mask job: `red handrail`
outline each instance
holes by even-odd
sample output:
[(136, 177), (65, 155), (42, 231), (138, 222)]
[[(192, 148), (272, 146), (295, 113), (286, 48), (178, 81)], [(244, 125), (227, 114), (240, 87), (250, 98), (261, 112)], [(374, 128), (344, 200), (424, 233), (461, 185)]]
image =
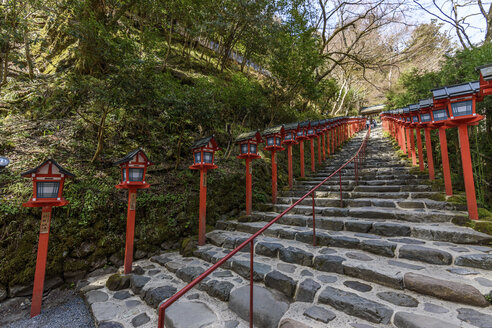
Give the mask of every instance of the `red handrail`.
[(221, 266), (225, 262), (232, 257), (244, 247), (250, 243), (250, 321), (250, 327), (253, 328), (253, 273), (254, 239), (257, 237), (310, 195), (312, 195), (313, 203), (313, 246), (315, 243), (315, 222), (314, 199), (314, 192), (331, 178), (338, 173), (340, 176), (340, 195), (342, 204), (343, 206), (341, 179), (341, 170), (354, 160), (356, 181), (358, 181), (358, 166), (365, 160), (365, 150), (367, 145), (367, 141), (370, 136), (371, 128), (369, 125), (369, 128), (360, 147), (353, 157), (346, 162), (335, 171), (293, 204), (259, 230), (224, 257), (200, 275), (166, 301), (159, 306), (158, 328), (164, 328), (165, 310), (176, 301), (211, 273)]

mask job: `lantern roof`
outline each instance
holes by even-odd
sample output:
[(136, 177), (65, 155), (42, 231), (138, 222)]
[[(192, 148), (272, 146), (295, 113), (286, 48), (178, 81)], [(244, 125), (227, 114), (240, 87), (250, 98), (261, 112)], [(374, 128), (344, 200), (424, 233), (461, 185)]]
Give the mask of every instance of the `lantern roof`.
[(207, 146), (210, 148), (214, 148), (212, 149), (217, 150), (221, 149), (219, 148), (214, 136), (215, 135), (211, 135), (206, 137), (205, 137), (198, 140), (194, 142), (194, 144), (189, 148), (191, 149), (195, 149)]
[(297, 131), (299, 128), (299, 123), (296, 122), (294, 123), (285, 124), (284, 127), (285, 131), (293, 131), (291, 130)]
[(412, 104), (408, 106), (410, 112), (416, 111), (420, 109), (420, 105), (418, 104)]
[(67, 177), (71, 178), (75, 177), (75, 175), (67, 170), (65, 169), (60, 165), (53, 159), (49, 158), (42, 163), (38, 166), (32, 169), (22, 173), (21, 174), (22, 177), (26, 177), (30, 178), (32, 174), (36, 174), (37, 173), (45, 166), (51, 164), (56, 166), (61, 174), (63, 174)]
[(402, 108), (403, 113), (409, 113), (410, 110), (409, 107), (406, 107)]
[(299, 128), (309, 128), (311, 122), (308, 120), (306, 121), (300, 122), (299, 124)]
[(437, 88), (431, 90), (433, 94), (434, 99), (442, 99), (459, 96), (466, 95), (474, 93), (478, 93), (480, 90), (480, 81), (474, 81), (470, 82)]
[(489, 81), (487, 80), (492, 80), (492, 64), (486, 64), (475, 68), (477, 69), (475, 70), (479, 71), (484, 80)]
[(143, 150), (140, 147), (130, 152), (125, 156), (114, 163), (114, 165), (119, 165), (124, 163), (129, 162), (138, 154), (140, 153), (144, 156), (145, 160), (145, 161), (151, 163), (148, 165), (153, 165), (153, 164)]
[(427, 98), (429, 99), (424, 99), (419, 101), (419, 105), (421, 109), (424, 108), (432, 107), (433, 105), (433, 98)]
[(263, 130), (262, 135), (265, 136), (275, 134), (284, 134), (285, 131), (284, 126), (285, 125), (279, 125), (274, 127), (266, 128), (267, 129)]
[(320, 124), (319, 122), (321, 121), (311, 121), (311, 127), (313, 128), (317, 128)]
[(236, 142), (239, 142), (248, 140), (252, 139), (256, 139), (256, 142), (261, 142), (262, 140), (260, 132), (257, 130), (253, 131), (247, 132), (241, 134), (236, 138)]

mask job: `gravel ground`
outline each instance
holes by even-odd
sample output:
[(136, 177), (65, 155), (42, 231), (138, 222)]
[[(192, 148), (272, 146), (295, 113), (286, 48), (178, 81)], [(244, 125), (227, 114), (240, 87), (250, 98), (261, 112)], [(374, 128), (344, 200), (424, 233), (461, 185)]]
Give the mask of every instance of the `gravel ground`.
[(9, 300), (0, 304), (0, 327), (5, 328), (96, 328), (93, 319), (82, 297), (71, 290), (54, 290), (48, 296), (43, 298), (42, 313), (34, 318), (29, 318), (30, 306), (30, 298), (19, 298)]

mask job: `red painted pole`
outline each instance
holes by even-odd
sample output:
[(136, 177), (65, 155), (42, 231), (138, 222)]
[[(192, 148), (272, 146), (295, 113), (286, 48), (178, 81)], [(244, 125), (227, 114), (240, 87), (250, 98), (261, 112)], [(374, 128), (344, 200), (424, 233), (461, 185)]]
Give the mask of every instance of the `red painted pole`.
[(421, 132), (420, 128), (417, 128), (415, 129), (416, 133), (417, 143), (419, 162), (419, 168), (421, 172), (422, 170), (423, 172), (424, 168), (423, 152), (421, 136)]
[(335, 132), (333, 127), (331, 130), (331, 153), (333, 154), (335, 150)]
[(329, 129), (326, 135), (327, 143), (326, 153), (327, 151), (327, 157), (331, 156), (330, 155), (331, 145), (330, 147), (331, 143), (330, 135), (331, 133)]
[(246, 165), (246, 215), (251, 215), (252, 205), (252, 165), (250, 157), (245, 159)]
[(137, 190), (133, 189), (128, 189), (128, 205), (127, 216), (126, 239), (125, 250), (124, 269), (124, 273), (127, 274), (131, 273), (132, 269), (133, 252), (134, 248), (133, 246), (134, 242), (134, 238), (135, 220), (136, 200)]
[(410, 128), (406, 127), (405, 129), (406, 133), (406, 140), (407, 152), (408, 158), (411, 158), (412, 156), (411, 149), (410, 132)]
[(326, 159), (326, 133), (324, 133), (321, 135), (322, 139), (322, 145), (323, 161), (327, 160)]
[(425, 128), (424, 130), (426, 146), (427, 155), (427, 159), (429, 174), (429, 179), (434, 181), (435, 177), (434, 169), (433, 156), (431, 142), (431, 135), (430, 133), (431, 129), (429, 128)]
[(313, 224), (313, 246), (316, 246), (316, 231), (315, 227), (316, 223), (315, 218), (315, 203), (314, 192), (310, 195), (312, 195), (312, 206)]
[(292, 189), (293, 187), (293, 175), (292, 156), (292, 144), (289, 143), (287, 146), (288, 154), (288, 179), (289, 189)]
[(207, 170), (202, 168), (200, 171), (200, 193), (199, 216), (199, 222), (198, 245), (203, 246), (205, 243), (206, 239), (205, 235), (206, 231), (206, 204), (207, 182)]
[(315, 172), (315, 162), (314, 145), (314, 138), (311, 138), (310, 141), (311, 159), (311, 171), (314, 172)]
[(400, 127), (401, 139), (401, 147), (404, 154), (407, 154), (406, 139), (405, 127), (401, 125)]
[(303, 178), (305, 177), (304, 160), (304, 140), (300, 140), (299, 142), (300, 148), (300, 170), (301, 178)]
[(473, 174), (473, 170), (470, 152), (468, 132), (468, 127), (464, 124), (458, 126), (460, 146), (462, 163), (464, 180), (465, 184), (465, 188), (467, 199), (467, 204), (469, 215), (470, 220), (479, 220), (478, 213)]
[(452, 187), (450, 171), (447, 146), (446, 132), (444, 127), (439, 127), (439, 134), (441, 150), (442, 164), (443, 168), (443, 172), (445, 187), (446, 194), (450, 196), (452, 195)]
[(272, 151), (272, 203), (275, 204), (276, 204), (277, 194), (277, 166), (275, 158), (275, 151)]
[(33, 292), (30, 316), (33, 317), (39, 315), (41, 311), (42, 298), (43, 294), (45, 273), (49, 238), (49, 233), (51, 217), (52, 207), (50, 206), (43, 206), (42, 209), (42, 213), (38, 245), (36, 265), (34, 281)]
[(321, 138), (320, 140), (321, 136), (319, 135), (317, 136), (318, 150), (318, 164), (321, 165), (321, 157), (322, 159), (321, 154)]
[(417, 165), (417, 161), (415, 149), (415, 145), (414, 130), (413, 128), (409, 128), (410, 139), (411, 153), (412, 161), (412, 165), (415, 166)]

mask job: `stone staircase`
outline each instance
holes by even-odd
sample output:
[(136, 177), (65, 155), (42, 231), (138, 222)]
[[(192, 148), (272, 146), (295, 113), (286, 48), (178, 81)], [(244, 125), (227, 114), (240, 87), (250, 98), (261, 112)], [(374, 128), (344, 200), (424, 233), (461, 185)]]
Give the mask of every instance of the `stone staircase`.
[[(350, 164), (341, 174), (343, 202), (340, 202), (339, 176), (334, 177), (316, 192), (315, 204), (316, 222), (316, 246), (312, 246), (312, 198), (308, 198), (281, 219), (256, 240), (254, 248), (254, 327), (276, 328), (337, 327), (369, 328), (374, 327), (422, 328), (445, 327), (492, 327), (492, 309), (485, 296), (492, 297), (492, 259), (491, 236), (452, 224), (468, 219), (465, 207), (429, 199), (437, 192), (432, 191), (425, 176), (415, 173), (396, 156), (389, 140), (382, 137), (382, 131), (375, 128), (368, 143), (366, 163), (360, 173), (358, 184), (354, 182), (354, 167)], [(347, 142), (341, 150), (332, 156), (316, 174), (296, 183), (292, 190), (282, 194), (268, 212), (255, 212), (249, 217), (219, 222), (215, 230), (207, 234), (207, 244), (195, 251), (193, 257), (185, 258), (176, 253), (166, 253), (135, 262), (134, 274), (110, 278), (107, 285), (108, 275), (90, 278), (79, 286), (84, 294), (100, 327), (157, 327), (157, 306), (223, 257), (330, 174), (356, 152), (364, 135), (363, 131)], [(249, 246), (223, 265), (166, 311), (166, 327), (249, 327)]]

